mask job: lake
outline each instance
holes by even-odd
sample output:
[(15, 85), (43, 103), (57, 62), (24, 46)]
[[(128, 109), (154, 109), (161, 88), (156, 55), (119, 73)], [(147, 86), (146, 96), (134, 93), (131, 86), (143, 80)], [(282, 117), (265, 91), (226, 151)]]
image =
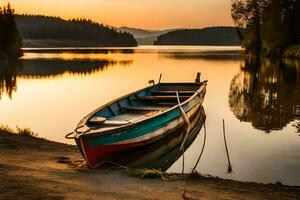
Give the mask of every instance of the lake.
[[(201, 78), (208, 80), (207, 94), (203, 106), (207, 117), (206, 122), (207, 136), (205, 149), (196, 170), (202, 173), (229, 179), (267, 183), (272, 182), (279, 182), (290, 185), (300, 185), (300, 60), (277, 60), (271, 59), (255, 60), (242, 56), (240, 47), (180, 46), (141, 46), (136, 48), (69, 48), (47, 49), (25, 49), (25, 54), (20, 60), (0, 63), (0, 123), (12, 127), (27, 127), (38, 133), (40, 137), (59, 142), (72, 143), (64, 138), (65, 134), (73, 130), (81, 118), (103, 104), (120, 96), (144, 87), (148, 85), (148, 80), (158, 80), (159, 74), (163, 73), (162, 82), (194, 81), (197, 72), (201, 72)], [(203, 144), (204, 128), (185, 153), (185, 169), (188, 173), (195, 164)], [(227, 158), (224, 143), (222, 123), (225, 119), (227, 142), (231, 161), (234, 173), (227, 174)], [(183, 160), (179, 159), (169, 168), (167, 172), (181, 172)]]

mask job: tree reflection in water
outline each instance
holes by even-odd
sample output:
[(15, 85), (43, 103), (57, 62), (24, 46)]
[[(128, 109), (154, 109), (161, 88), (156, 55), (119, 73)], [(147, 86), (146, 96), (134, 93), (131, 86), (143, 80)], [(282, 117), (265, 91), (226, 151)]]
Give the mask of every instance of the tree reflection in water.
[(99, 60), (69, 60), (47, 59), (36, 59), (31, 60), (24, 60), (23, 66), (22, 70), (18, 71), (18, 76), (26, 78), (49, 78), (59, 76), (61, 76), (66, 73), (74, 74), (79, 75), (87, 75), (95, 73), (99, 71), (105, 70), (109, 67), (119, 64), (120, 65), (128, 65), (133, 61), (123, 61), (105, 60), (107, 59)]
[(86, 75), (94, 73), (105, 70), (109, 67), (116, 65), (128, 66), (132, 64), (133, 60), (122, 60), (118, 61), (102, 59), (103, 60), (70, 60), (48, 59), (35, 59), (31, 60), (20, 60), (6, 61), (0, 62), (0, 100), (5, 92), (9, 98), (12, 98), (12, 93), (16, 91), (17, 87), (17, 78), (19, 77), (32, 79), (41, 78), (52, 78), (57, 76), (61, 76), (66, 73), (77, 75)]
[(247, 58), (242, 65), (239, 73), (235, 75), (231, 83), (229, 97), (229, 105), (235, 116), (242, 121), (249, 122), (257, 129), (262, 130), (268, 133), (274, 130), (279, 130), (285, 127), (290, 122), (296, 119), (300, 119), (300, 60), (281, 60), (262, 59), (264, 60)]
[(7, 61), (1, 61), (0, 64), (0, 99), (5, 92), (9, 98), (12, 98), (12, 94), (17, 88), (17, 71), (22, 68), (22, 62), (18, 60), (11, 60)]

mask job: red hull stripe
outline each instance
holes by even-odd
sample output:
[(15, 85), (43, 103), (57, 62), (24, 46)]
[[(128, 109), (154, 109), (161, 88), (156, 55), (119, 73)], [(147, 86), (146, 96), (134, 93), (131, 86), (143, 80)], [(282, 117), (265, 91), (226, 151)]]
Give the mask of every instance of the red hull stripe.
[(96, 147), (89, 147), (87, 143), (83, 141), (83, 149), (85, 153), (86, 158), (88, 162), (91, 167), (94, 167), (101, 163), (103, 161), (119, 154), (121, 153), (119, 152), (123, 152), (132, 148), (142, 146), (145, 144), (141, 142), (127, 144), (111, 145), (100, 146)]

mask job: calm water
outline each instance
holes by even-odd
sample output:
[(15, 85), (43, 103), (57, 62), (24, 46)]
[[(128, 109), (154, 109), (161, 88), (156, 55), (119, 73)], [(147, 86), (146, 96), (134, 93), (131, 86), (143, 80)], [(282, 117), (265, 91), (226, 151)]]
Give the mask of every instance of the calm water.
[[(194, 81), (196, 72), (201, 71), (203, 79), (208, 79), (207, 95), (204, 103), (204, 107), (207, 118), (206, 122), (207, 132), (206, 148), (197, 168), (199, 172), (221, 177), (245, 181), (268, 182), (280, 182), (291, 185), (300, 185), (300, 130), (295, 126), (300, 125), (300, 61), (286, 60), (282, 61), (272, 60), (249, 60), (239, 54), (240, 47), (205, 47), (197, 46), (163, 47), (143, 46), (138, 48), (84, 49), (27, 49), (23, 58), (19, 61), (0, 63), (0, 123), (12, 127), (29, 127), (41, 137), (60, 142), (69, 143), (64, 138), (65, 133), (71, 132), (82, 117), (101, 105), (115, 98), (148, 85), (148, 79), (158, 79), (160, 73), (163, 73), (163, 81)], [(188, 173), (193, 167), (199, 155), (203, 141), (203, 129), (185, 153), (185, 168)], [(233, 174), (227, 174), (227, 160), (222, 132), (222, 119), (226, 120), (227, 139), (233, 170)], [(180, 158), (168, 171), (173, 172), (181, 172), (181, 162)]]

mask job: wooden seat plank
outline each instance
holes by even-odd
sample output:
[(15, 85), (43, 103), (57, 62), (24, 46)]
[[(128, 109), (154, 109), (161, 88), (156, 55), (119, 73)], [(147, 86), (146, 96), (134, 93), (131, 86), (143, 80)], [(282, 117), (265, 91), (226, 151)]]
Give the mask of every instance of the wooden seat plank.
[(166, 110), (170, 108), (169, 106), (123, 106), (124, 109), (129, 110), (134, 110), (149, 111), (161, 111)]
[(130, 123), (129, 121), (121, 120), (114, 120), (108, 119), (101, 117), (94, 117), (92, 118), (88, 121), (92, 124), (105, 125), (110, 125), (114, 126), (125, 125)]
[[(178, 98), (175, 96), (140, 96), (142, 97), (137, 97), (137, 99), (146, 100), (175, 100)], [(179, 96), (180, 99), (186, 99), (190, 98), (190, 96)]]
[(176, 103), (172, 102), (158, 102), (154, 104), (157, 104), (155, 105), (163, 106), (167, 106), (172, 107), (178, 105), (177, 101)]
[[(155, 94), (161, 95), (168, 94), (176, 94), (177, 91), (165, 91), (161, 90), (163, 91), (153, 91), (150, 93)], [(178, 91), (179, 94), (190, 95), (192, 95), (196, 92), (194, 91)]]
[(110, 118), (112, 119), (109, 120), (116, 121), (122, 121), (133, 122), (146, 118), (146, 116), (141, 114), (133, 113), (125, 113), (120, 115)]

